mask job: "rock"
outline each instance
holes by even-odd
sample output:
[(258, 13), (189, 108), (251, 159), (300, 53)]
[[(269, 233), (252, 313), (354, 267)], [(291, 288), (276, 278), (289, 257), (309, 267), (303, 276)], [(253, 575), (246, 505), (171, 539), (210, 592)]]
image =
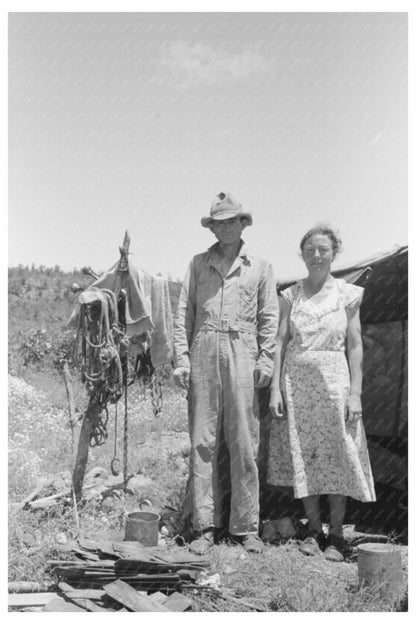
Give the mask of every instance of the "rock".
[(223, 567), (222, 573), (226, 575), (232, 574), (236, 572), (236, 569), (231, 566), (227, 564)]
[(59, 544), (66, 544), (67, 540), (67, 539), (66, 535), (62, 532), (58, 533), (57, 533), (55, 537), (55, 542)]

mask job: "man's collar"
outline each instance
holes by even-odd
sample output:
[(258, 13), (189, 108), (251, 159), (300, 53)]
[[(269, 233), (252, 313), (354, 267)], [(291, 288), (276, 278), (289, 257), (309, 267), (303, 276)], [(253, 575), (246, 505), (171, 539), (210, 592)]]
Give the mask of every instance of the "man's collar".
[[(253, 257), (249, 250), (247, 245), (242, 238), (240, 244), (240, 248), (237, 257), (243, 257), (250, 261)], [(212, 258), (219, 258), (219, 243), (217, 242), (207, 249), (209, 254)]]

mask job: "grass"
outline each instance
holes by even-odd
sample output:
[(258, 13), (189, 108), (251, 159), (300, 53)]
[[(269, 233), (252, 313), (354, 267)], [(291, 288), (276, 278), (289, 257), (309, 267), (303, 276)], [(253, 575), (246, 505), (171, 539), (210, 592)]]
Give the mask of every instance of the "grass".
[[(307, 560), (299, 551), (295, 540), (278, 547), (267, 545), (263, 554), (246, 556), (242, 548), (223, 545), (215, 547), (210, 555), (213, 562), (213, 569), (219, 572), (225, 586), (241, 597), (246, 601), (267, 611), (299, 612), (392, 611), (398, 608), (397, 602), (385, 600), (367, 591), (357, 589), (357, 572), (356, 565), (344, 563), (329, 566), (323, 555)], [(208, 596), (197, 599), (200, 610), (240, 610), (238, 603), (230, 601), (226, 606), (222, 600), (211, 601)], [(232, 568), (232, 573), (225, 574), (220, 572)]]
[[(187, 431), (187, 416), (184, 395), (168, 382), (164, 389), (164, 410), (159, 418), (154, 417), (149, 395), (136, 383), (129, 390), (129, 473), (141, 476), (140, 484), (133, 494), (118, 498), (93, 497), (80, 506), (77, 514), (70, 503), (36, 511), (16, 510), (15, 503), (23, 498), (45, 476), (60, 475), (62, 485), (70, 483), (72, 464), (71, 436), (66, 404), (66, 395), (62, 379), (56, 371), (27, 369), (25, 379), (10, 377), (9, 399), (9, 580), (51, 584), (55, 580), (49, 575), (47, 560), (63, 556), (58, 550), (60, 540), (75, 537), (79, 531), (89, 537), (108, 530), (123, 531), (126, 511), (136, 510), (140, 500), (148, 499), (157, 511), (168, 505), (178, 509), (182, 502), (188, 474), (189, 441)], [(208, 591), (192, 595), (196, 611), (249, 611), (251, 604), (267, 611), (294, 612), (364, 612), (405, 610), (408, 606), (405, 585), (400, 601), (390, 601), (376, 593), (358, 588), (357, 562), (353, 561), (329, 565), (323, 557), (306, 558), (299, 552), (295, 540), (279, 546), (267, 545), (262, 555), (247, 555), (241, 546), (222, 544), (215, 546), (209, 553), (212, 574), (219, 573), (225, 597), (220, 597)], [(104, 446), (90, 450), (88, 469), (99, 466), (109, 469), (114, 450), (114, 431), (115, 409), (112, 405), (109, 411), (109, 436)], [(80, 416), (85, 408), (87, 400), (82, 384), (75, 380), (75, 400)], [(118, 412), (119, 435), (116, 442), (118, 457), (123, 458), (123, 407)], [(407, 562), (404, 558), (405, 579), (407, 574)]]

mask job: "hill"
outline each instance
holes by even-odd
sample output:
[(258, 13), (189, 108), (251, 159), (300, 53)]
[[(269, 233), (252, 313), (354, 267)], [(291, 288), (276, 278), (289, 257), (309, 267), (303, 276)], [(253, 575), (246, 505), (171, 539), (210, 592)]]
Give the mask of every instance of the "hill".
[(71, 286), (74, 282), (83, 287), (88, 286), (93, 279), (75, 268), (72, 272), (63, 272), (58, 265), (53, 268), (20, 265), (8, 269), (8, 316), (9, 368), (12, 373), (16, 374), (21, 372), (21, 368), (31, 363), (40, 365), (47, 355), (54, 355), (58, 352), (62, 342), (69, 339), (66, 324), (77, 299), (77, 295), (71, 291)]
[[(51, 268), (32, 265), (31, 267), (20, 265), (8, 269), (9, 370), (14, 374), (20, 374), (25, 366), (32, 364), (40, 365), (53, 363), (68, 348), (74, 334), (73, 330), (68, 330), (66, 324), (79, 296), (70, 289), (74, 282), (84, 289), (93, 283), (93, 278), (83, 273), (81, 269), (74, 268), (72, 272), (65, 272), (58, 266)], [(177, 282), (169, 282), (172, 310), (176, 310), (180, 286)]]

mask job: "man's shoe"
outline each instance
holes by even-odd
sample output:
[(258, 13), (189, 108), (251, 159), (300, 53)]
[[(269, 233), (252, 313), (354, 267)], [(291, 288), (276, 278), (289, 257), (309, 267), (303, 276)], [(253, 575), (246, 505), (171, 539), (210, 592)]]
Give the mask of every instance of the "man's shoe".
[(258, 535), (254, 534), (248, 534), (243, 538), (242, 543), (243, 547), (246, 552), (253, 553), (259, 553), (263, 552), (264, 548), (264, 544)]
[(328, 535), (327, 546), (324, 551), (325, 557), (328, 561), (341, 562), (345, 559), (343, 554), (345, 547), (345, 543), (343, 538), (339, 536), (333, 535)]
[(324, 536), (322, 532), (312, 530), (308, 533), (307, 537), (303, 540), (299, 547), (299, 551), (303, 554), (310, 556), (315, 556), (321, 552), (321, 547), (324, 542)]
[(220, 527), (215, 527), (214, 530), (214, 542), (215, 544), (219, 544), (221, 542), (226, 540), (229, 536), (228, 529), (223, 527), (219, 528)]
[(189, 551), (195, 554), (200, 555), (205, 555), (214, 544), (214, 533), (211, 529), (202, 534), (199, 538), (195, 539), (190, 543), (189, 547)]

